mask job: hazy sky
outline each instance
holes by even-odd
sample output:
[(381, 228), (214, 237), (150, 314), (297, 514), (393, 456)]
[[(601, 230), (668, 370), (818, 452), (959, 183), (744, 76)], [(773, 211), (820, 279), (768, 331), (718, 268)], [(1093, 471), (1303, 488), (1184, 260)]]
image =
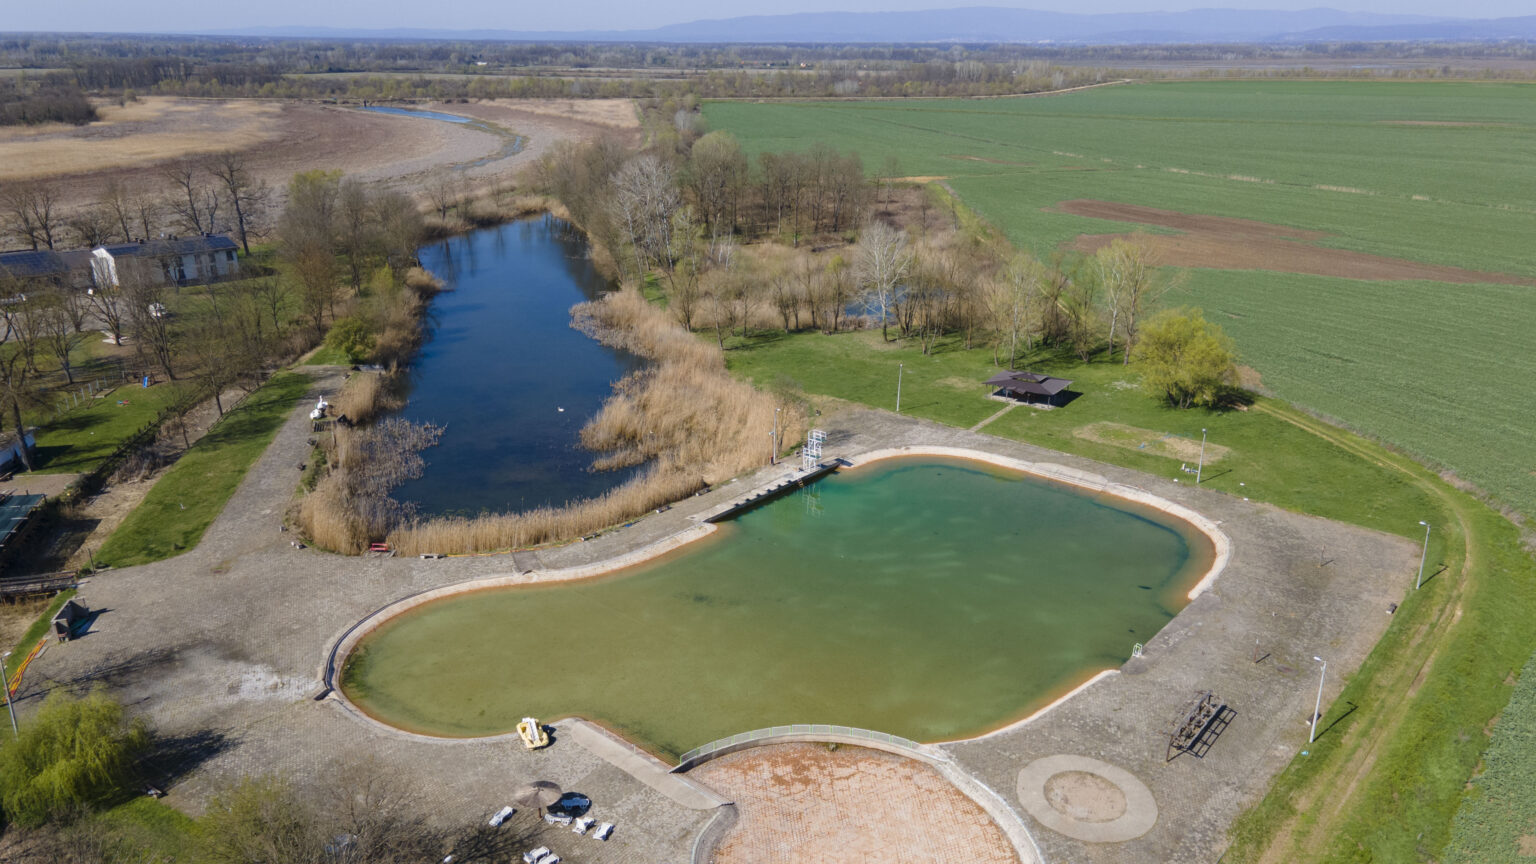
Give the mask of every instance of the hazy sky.
[(255, 3), (211, 3), (206, 0), (3, 0), (0, 31), (38, 31), (178, 32), (258, 26), (306, 25), (319, 27), (546, 30), (635, 29), (707, 18), (795, 12), (908, 10), (990, 5), (1069, 12), (1170, 11), (1199, 8), (1295, 9), (1325, 7), (1355, 11), (1387, 12), (1484, 18), (1533, 14), (1531, 0), (1464, 0), (1450, 5), (1443, 0), (1193, 0), (1181, 3), (1164, 0), (1043, 0), (1020, 3), (956, 0), (759, 0), (721, 4), (718, 0), (540, 0), (339, 0), (265, 0)]

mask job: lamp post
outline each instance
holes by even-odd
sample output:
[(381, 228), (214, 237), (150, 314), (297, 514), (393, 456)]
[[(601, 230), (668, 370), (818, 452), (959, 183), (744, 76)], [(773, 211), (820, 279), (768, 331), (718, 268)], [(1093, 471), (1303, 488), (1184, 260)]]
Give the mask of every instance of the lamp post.
[(9, 676), (5, 672), (6, 663), (13, 652), (7, 651), (0, 655), (0, 689), (4, 690), (6, 703), (14, 736), (19, 739), (19, 732), (11, 696)]
[(896, 413), (900, 413), (902, 379), (904, 372), (904, 363), (899, 363), (898, 372), (898, 387), (896, 401)]
[(773, 439), (773, 454), (771, 458), (771, 464), (776, 464), (778, 450), (780, 449), (779, 444), (779, 421), (781, 408), (775, 407), (774, 422), (772, 435)]
[(1427, 558), (1427, 546), (1430, 534), (1431, 525), (1425, 521), (1420, 521), (1419, 524), (1425, 527), (1426, 531), (1423, 546), (1421, 553), (1421, 560), (1416, 581), (1415, 590), (1419, 589), (1422, 583), (1422, 576), (1426, 558)]
[(1203, 471), (1203, 456), (1206, 443), (1207, 429), (1202, 428), (1202, 441), (1197, 470), (1197, 487), (1201, 481), (1201, 475)]
[(1322, 663), (1319, 686), (1314, 712), (1311, 723), (1311, 730), (1309, 736), (1309, 744), (1315, 741), (1316, 727), (1320, 719), (1320, 706), (1323, 687), (1326, 676), (1326, 668), (1327, 662), (1320, 657), (1314, 656), (1315, 661)]

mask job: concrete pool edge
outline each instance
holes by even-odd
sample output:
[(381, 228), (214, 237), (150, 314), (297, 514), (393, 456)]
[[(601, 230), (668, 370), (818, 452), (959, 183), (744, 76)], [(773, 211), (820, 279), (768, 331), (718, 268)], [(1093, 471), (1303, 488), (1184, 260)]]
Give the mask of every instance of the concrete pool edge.
[[(1205, 592), (1213, 585), (1231, 558), (1231, 542), (1216, 522), (1190, 508), (1149, 492), (1142, 488), (1112, 481), (1104, 476), (1058, 464), (1020, 460), (974, 449), (932, 445), (911, 445), (898, 448), (882, 448), (843, 458), (844, 468), (856, 469), (861, 465), (892, 458), (928, 456), (972, 460), (1018, 471), (1035, 477), (1101, 493), (1142, 505), (1176, 518), (1194, 527), (1213, 544), (1213, 560), (1207, 571), (1186, 596), (1192, 601)], [(1033, 718), (1061, 701), (1057, 700), (1028, 719)]]
[[(715, 533), (717, 525), (701, 522), (629, 552), (580, 566), (482, 577), (422, 591), (380, 607), (335, 636), (318, 673), (322, 686), (316, 701), (332, 697), (346, 713), (390, 734), (428, 741), (482, 741), (516, 737), (515, 731), (488, 736), (450, 737), (415, 732), (379, 720), (351, 700), (340, 687), (339, 675), (344, 661), (362, 640), (385, 623), (410, 610), (444, 598), (482, 590), (587, 579), (637, 565), (669, 553)], [(911, 445), (898, 448), (878, 448), (840, 459), (842, 471), (883, 460), (926, 456), (974, 461), (1016, 471), (1045, 480), (1109, 495), (1154, 509), (1193, 526), (1213, 544), (1213, 558), (1208, 570), (1186, 596), (1192, 601), (1210, 588), (1231, 559), (1231, 541), (1215, 522), (1196, 511), (1135, 486), (1114, 482), (1101, 475), (1054, 463), (1024, 461), (976, 449), (933, 445)], [(1037, 720), (1116, 670), (1103, 670), (1028, 716), (976, 736), (930, 743), (937, 745), (976, 741), (1013, 730)], [(750, 492), (749, 498), (777, 489), (783, 482), (779, 477)]]

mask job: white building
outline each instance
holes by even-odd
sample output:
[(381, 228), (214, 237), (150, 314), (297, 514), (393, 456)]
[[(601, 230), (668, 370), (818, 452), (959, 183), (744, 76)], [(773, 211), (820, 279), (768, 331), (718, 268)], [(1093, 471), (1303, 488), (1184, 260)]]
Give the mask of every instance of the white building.
[(183, 284), (209, 282), (232, 278), (238, 275), (237, 244), (226, 235), (205, 234), (192, 237), (171, 237), (143, 242), (101, 246), (92, 250), (91, 270), (96, 285), (118, 287), (121, 283), (120, 267), (127, 260), (135, 261), (166, 284)]

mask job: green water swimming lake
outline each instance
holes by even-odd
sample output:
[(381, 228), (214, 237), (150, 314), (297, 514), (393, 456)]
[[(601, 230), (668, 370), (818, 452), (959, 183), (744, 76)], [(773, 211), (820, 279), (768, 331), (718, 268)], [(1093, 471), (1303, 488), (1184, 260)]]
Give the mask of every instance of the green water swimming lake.
[(713, 536), (653, 561), (591, 580), (482, 590), (433, 601), (386, 622), (363, 639), (342, 668), (342, 688), (350, 698), (377, 720), (442, 737), (508, 733), (524, 715), (549, 720), (574, 714), (595, 720), (666, 757), (733, 733), (789, 723), (830, 723), (869, 728), (926, 742), (972, 736), (1021, 718), (1094, 673), (1123, 663), (1135, 642), (1146, 642), (1176, 614), (1212, 560), (1211, 542), (1187, 523), (1151, 510), (974, 462), (923, 458), (888, 460), (841, 472), (724, 522)]

